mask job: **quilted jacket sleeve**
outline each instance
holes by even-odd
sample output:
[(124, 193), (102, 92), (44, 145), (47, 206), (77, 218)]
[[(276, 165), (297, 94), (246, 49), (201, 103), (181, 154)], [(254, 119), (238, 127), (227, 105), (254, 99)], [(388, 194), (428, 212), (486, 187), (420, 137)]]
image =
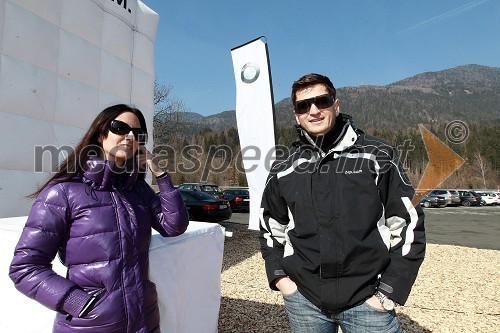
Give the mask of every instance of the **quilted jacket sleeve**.
[(168, 174), (167, 174), (156, 179), (160, 190), (160, 192), (157, 197), (152, 190), (148, 190), (151, 197), (150, 202), (152, 202), (153, 215), (153, 228), (159, 232), (162, 236), (167, 237), (177, 236), (185, 232), (189, 223), (188, 212), (179, 190), (175, 189)]
[(79, 289), (77, 285), (53, 271), (52, 263), (66, 234), (69, 213), (66, 195), (62, 185), (58, 184), (42, 191), (35, 201), (32, 207), (26, 223), (15, 250), (13, 259), (10, 268), (9, 275), (18, 290), (22, 293), (51, 309), (76, 316), (91, 297), (86, 293)]

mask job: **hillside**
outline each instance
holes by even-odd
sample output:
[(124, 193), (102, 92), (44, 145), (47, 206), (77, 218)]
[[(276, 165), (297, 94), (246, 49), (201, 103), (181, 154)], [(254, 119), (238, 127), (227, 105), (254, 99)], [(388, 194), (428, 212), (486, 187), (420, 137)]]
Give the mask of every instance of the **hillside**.
[[(500, 68), (477, 65), (465, 65), (454, 68), (436, 72), (427, 72), (383, 86), (366, 85), (355, 87), (342, 87), (338, 89), (337, 94), (341, 107), (341, 112), (352, 115), (360, 128), (367, 129), (385, 129), (414, 127), (419, 124), (429, 124), (459, 119), (467, 122), (479, 124), (500, 124)], [(181, 132), (190, 135), (194, 135), (204, 128), (209, 128), (216, 132), (236, 126), (236, 118), (234, 109), (206, 117), (196, 114), (185, 117), (181, 125)], [(276, 123), (278, 128), (289, 127), (294, 123), (292, 106), (290, 98), (285, 98), (275, 104)]]

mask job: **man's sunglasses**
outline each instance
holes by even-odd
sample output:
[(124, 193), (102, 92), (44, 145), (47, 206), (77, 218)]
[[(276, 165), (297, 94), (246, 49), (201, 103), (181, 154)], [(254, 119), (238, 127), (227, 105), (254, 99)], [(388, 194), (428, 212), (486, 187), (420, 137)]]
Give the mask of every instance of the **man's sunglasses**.
[(330, 107), (334, 104), (335, 99), (333, 95), (329, 94), (325, 94), (307, 99), (298, 101), (295, 102), (295, 112), (298, 114), (303, 114), (308, 113), (312, 104), (313, 104), (319, 109), (324, 109)]
[(127, 124), (124, 122), (117, 120), (113, 120), (110, 124), (109, 129), (112, 133), (120, 135), (126, 135), (130, 133), (132, 131), (136, 140), (140, 143), (139, 144), (143, 145), (147, 142), (148, 136), (147, 138), (147, 133), (141, 128), (132, 128)]

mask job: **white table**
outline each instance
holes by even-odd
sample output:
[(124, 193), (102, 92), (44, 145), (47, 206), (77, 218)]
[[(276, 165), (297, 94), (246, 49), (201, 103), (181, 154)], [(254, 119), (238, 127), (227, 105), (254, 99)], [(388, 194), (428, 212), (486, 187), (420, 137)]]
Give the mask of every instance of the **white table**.
[[(163, 238), (154, 231), (150, 248), (150, 278), (156, 284), (159, 297), (162, 333), (188, 333), (193, 332), (216, 333), (220, 303), (220, 281), (224, 243), (224, 231), (221, 225), (192, 221), (184, 234), (176, 237)], [(17, 291), (8, 275), (9, 266), (13, 256), (14, 250), (27, 217), (15, 217), (0, 219), (0, 290), (3, 298), (0, 304), (0, 332), (11, 333), (51, 333), (55, 313)], [(65, 276), (66, 269), (56, 257), (53, 263), (55, 272)]]

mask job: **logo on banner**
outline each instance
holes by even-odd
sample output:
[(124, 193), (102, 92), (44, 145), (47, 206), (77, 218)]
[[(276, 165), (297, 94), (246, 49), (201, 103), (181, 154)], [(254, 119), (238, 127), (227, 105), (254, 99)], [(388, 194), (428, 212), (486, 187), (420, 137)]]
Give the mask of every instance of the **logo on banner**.
[[(116, 0), (116, 3), (121, 6), (122, 6), (123, 3), (123, 8), (128, 10), (129, 13), (131, 13), (131, 9), (129, 8), (127, 8), (127, 0)], [(115, 2), (115, 0), (110, 0), (113, 2)]]
[(242, 67), (241, 72), (241, 79), (244, 83), (248, 83), (249, 84), (255, 82), (258, 78), (260, 74), (260, 69), (258, 65), (254, 63), (250, 62), (249, 62)]

